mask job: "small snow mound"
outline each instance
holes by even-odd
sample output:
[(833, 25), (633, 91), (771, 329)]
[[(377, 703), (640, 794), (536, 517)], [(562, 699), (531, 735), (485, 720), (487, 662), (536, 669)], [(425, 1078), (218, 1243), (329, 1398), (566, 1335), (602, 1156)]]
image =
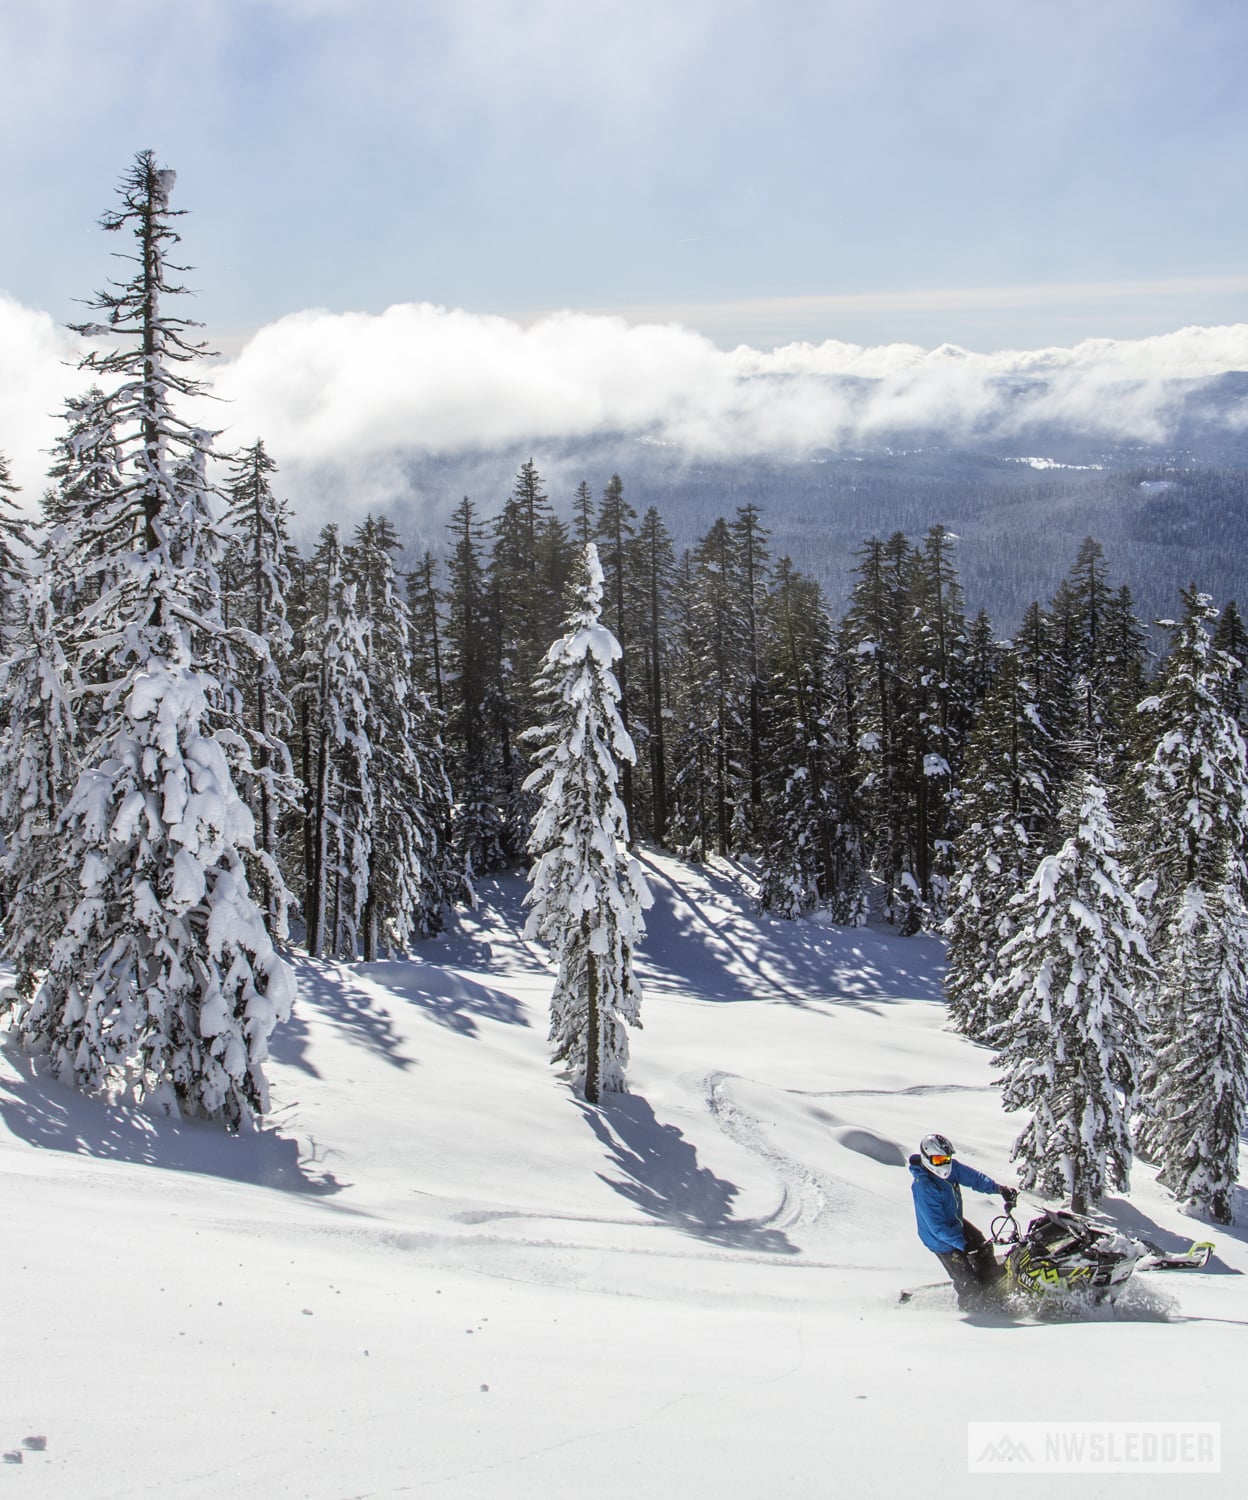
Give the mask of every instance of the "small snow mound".
[(898, 1144), (867, 1129), (849, 1127), (833, 1131), (834, 1138), (845, 1148), (867, 1157), (883, 1165), (900, 1167), (906, 1165), (906, 1154)]

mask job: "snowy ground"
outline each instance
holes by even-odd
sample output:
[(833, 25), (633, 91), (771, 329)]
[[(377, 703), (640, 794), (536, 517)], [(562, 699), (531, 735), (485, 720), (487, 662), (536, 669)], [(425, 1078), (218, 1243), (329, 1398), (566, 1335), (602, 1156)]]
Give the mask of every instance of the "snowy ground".
[[(0, 1447), (24, 1458), (0, 1466), (0, 1497), (304, 1497), (309, 1500), (418, 1495), (459, 1500), (663, 1496), (689, 1500), (994, 1493), (1155, 1496), (1248, 1494), (1248, 1436), (1239, 1424), (1248, 1313), (1248, 1229), (1211, 1231), (1219, 1252), (1208, 1273), (1145, 1277), (1157, 1302), (1178, 1297), (1169, 1319), (1041, 1324), (963, 1318), (944, 1293), (899, 1308), (897, 1289), (940, 1275), (915, 1236), (904, 1158), (927, 1129), (948, 1132), (969, 1162), (1000, 1178), (1017, 1123), (1001, 1114), (986, 1052), (943, 1030), (937, 942), (754, 919), (737, 875), (647, 859), (656, 898), (643, 966), (645, 1030), (633, 1035), (632, 1094), (598, 1112), (577, 1104), (546, 1063), (547, 967), (520, 934), (518, 881), (485, 892), (491, 904), (407, 965), (302, 965), (299, 1011), (277, 1039), (272, 1129), (241, 1140), (101, 1106), (39, 1079), (19, 1055), (0, 1055), (0, 1182), (6, 1274), (0, 1383)], [(996, 1419), (1221, 1421), (1221, 1477), (967, 1477), (966, 1422)], [(1119, 1222), (1169, 1246), (1206, 1236), (1140, 1171), (1131, 1202), (1110, 1202)], [(967, 1196), (972, 1217), (987, 1225), (995, 1201)]]

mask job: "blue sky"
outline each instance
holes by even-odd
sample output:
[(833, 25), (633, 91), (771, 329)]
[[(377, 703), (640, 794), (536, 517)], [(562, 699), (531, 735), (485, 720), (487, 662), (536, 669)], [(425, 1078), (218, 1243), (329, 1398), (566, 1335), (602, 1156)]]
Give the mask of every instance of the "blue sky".
[(0, 0), (0, 35), (8, 108), (0, 149), (6, 207), (0, 290), (61, 320), (108, 275), (110, 242), (94, 226), (132, 152), (148, 145), (178, 171), (187, 256), (209, 335), (228, 350), (273, 318), (310, 307), (371, 312), (420, 300), (523, 320), (559, 307), (686, 323), (724, 346), (835, 338), (864, 343), (953, 341), (983, 351), (1247, 321), (1248, 7), (1235, 0), (890, 1), (838, 0), (196, 0)]

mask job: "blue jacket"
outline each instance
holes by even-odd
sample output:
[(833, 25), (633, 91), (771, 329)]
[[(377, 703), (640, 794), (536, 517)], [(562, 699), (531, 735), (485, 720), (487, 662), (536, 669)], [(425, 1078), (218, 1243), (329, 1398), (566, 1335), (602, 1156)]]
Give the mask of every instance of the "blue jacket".
[(909, 1162), (912, 1178), (912, 1190), (919, 1237), (927, 1248), (938, 1254), (965, 1249), (966, 1245), (962, 1225), (963, 1211), (961, 1189), (963, 1185), (986, 1194), (997, 1194), (1002, 1190), (992, 1179), (954, 1159), (950, 1178), (942, 1179), (928, 1169), (917, 1154), (910, 1157)]

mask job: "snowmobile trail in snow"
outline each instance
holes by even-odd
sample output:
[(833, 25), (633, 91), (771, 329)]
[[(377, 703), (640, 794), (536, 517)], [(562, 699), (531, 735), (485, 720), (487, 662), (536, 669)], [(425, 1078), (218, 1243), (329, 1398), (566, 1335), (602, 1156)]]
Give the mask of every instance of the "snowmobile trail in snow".
[(760, 1120), (731, 1097), (730, 1086), (738, 1077), (722, 1072), (713, 1072), (704, 1078), (701, 1085), (708, 1110), (719, 1129), (729, 1138), (763, 1161), (775, 1177), (781, 1189), (781, 1202), (771, 1215), (751, 1221), (758, 1228), (790, 1229), (814, 1224), (835, 1208), (844, 1206), (844, 1196), (831, 1179), (779, 1151), (767, 1141)]
[(803, 1097), (824, 1098), (880, 1097), (921, 1097), (959, 1093), (988, 1094), (997, 1092), (992, 1086), (956, 1084), (926, 1084), (894, 1089), (877, 1089), (791, 1090), (795, 1094)]

